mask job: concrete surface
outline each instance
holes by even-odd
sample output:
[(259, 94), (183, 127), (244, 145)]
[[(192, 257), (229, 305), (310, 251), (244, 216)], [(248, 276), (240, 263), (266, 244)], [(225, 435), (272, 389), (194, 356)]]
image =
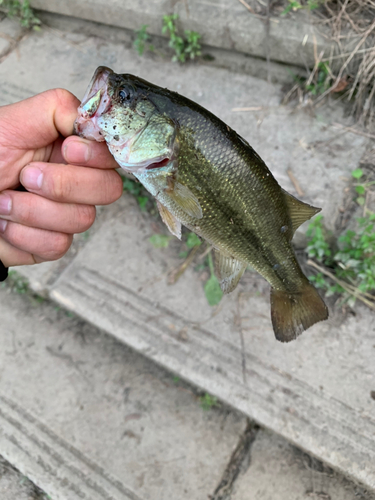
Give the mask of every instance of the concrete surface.
[(8, 285), (0, 287), (1, 346), (0, 361), (0, 451), (10, 461), (17, 464), (22, 472), (16, 470), (0, 456), (0, 500), (10, 500), (143, 499), (250, 500), (375, 500), (374, 494), (351, 482), (274, 434), (255, 427), (251, 443), (236, 463), (232, 458), (244, 434), (246, 418), (223, 404), (210, 410), (202, 410), (196, 390), (110, 337), (47, 301), (42, 303), (30, 294), (19, 294)]
[(209, 493), (213, 491), (245, 425), (245, 417), (225, 408), (205, 412), (200, 406), (197, 394), (191, 388), (118, 342), (79, 320), (70, 318), (49, 303), (39, 303), (9, 292), (9, 287), (0, 289), (1, 344), (0, 359), (0, 452), (9, 462), (18, 464), (22, 473), (41, 486), (54, 500), (97, 499), (125, 499), (136, 500), (152, 498), (162, 500), (172, 498), (206, 500)]
[(272, 18), (269, 24), (269, 34), (268, 36), (266, 18), (252, 15), (238, 0), (216, 0), (210, 2), (206, 0), (188, 0), (171, 2), (167, 0), (137, 1), (125, 0), (87, 0), (83, 3), (78, 3), (73, 0), (60, 1), (56, 0), (31, 0), (31, 5), (38, 9), (134, 30), (139, 29), (143, 24), (147, 24), (149, 33), (161, 36), (162, 16), (176, 12), (179, 16), (179, 26), (183, 29), (194, 30), (202, 34), (202, 42), (209, 46), (235, 51), (257, 57), (265, 58), (268, 50), (271, 60), (304, 67), (314, 65), (314, 44), (318, 55), (323, 49), (328, 57), (336, 48), (335, 44), (330, 43), (323, 35), (328, 33), (321, 25), (322, 35), (317, 29), (305, 13), (298, 12), (291, 16)]
[[(344, 321), (338, 313), (286, 347), (275, 342), (270, 324), (268, 287), (258, 278), (247, 273), (236, 293), (229, 296), (215, 313), (206, 304), (199, 276), (190, 268), (175, 286), (166, 286), (167, 271), (181, 263), (178, 257), (179, 243), (175, 239), (167, 250), (155, 250), (147, 239), (156, 231), (165, 231), (159, 220), (140, 213), (133, 199), (123, 197), (82, 247), (59, 263), (21, 270), (39, 289), (82, 317), (233, 406), (371, 488), (375, 488), (375, 426), (371, 393), (374, 387), (372, 316), (359, 306), (356, 315)], [(0, 302), (1, 316), (14, 325), (5, 337), (0, 385), (3, 413), (0, 453), (55, 497), (72, 499), (82, 491), (89, 498), (105, 498), (101, 492), (93, 496), (93, 488), (115, 498), (148, 498), (156, 484), (172, 496), (174, 484), (181, 495), (181, 470), (172, 452), (175, 440), (187, 449), (189, 464), (196, 463), (196, 447), (184, 441), (185, 423), (199, 443), (206, 424), (192, 418), (191, 424), (171, 413), (163, 424), (162, 409), (158, 403), (155, 423), (162, 437), (155, 430), (145, 454), (134, 445), (142, 434), (140, 419), (130, 419), (131, 427), (124, 426), (121, 395), (134, 353), (121, 357), (120, 366), (111, 359), (99, 361), (92, 347), (78, 347), (63, 327), (54, 341), (52, 323), (58, 319), (49, 312), (45, 314), (47, 329), (39, 316), (31, 333), (28, 329), (32, 321), (11, 313), (16, 301)], [(334, 123), (350, 124), (342, 109), (328, 104), (313, 117), (301, 110), (280, 106), (281, 87), (228, 71), (192, 65), (179, 67), (156, 57), (143, 58), (109, 39), (46, 29), (39, 33), (30, 33), (0, 65), (1, 104), (10, 103), (51, 87), (62, 86), (81, 96), (97, 65), (105, 64), (117, 71), (132, 72), (184, 94), (216, 113), (251, 143), (287, 191), (297, 194), (286, 172), (290, 167), (305, 194), (303, 199), (323, 207), (325, 217), (331, 227), (337, 226), (348, 180), (368, 144), (366, 138), (335, 128)], [(189, 469), (189, 485), (194, 483), (194, 498), (213, 492), (243, 426), (243, 420), (221, 430), (220, 420), (214, 420), (207, 450), (216, 456), (203, 452), (198, 471)], [(142, 472), (150, 466), (145, 458), (159, 450), (173, 462), (154, 476), (154, 469), (142, 479)], [(129, 448), (119, 449), (120, 429), (131, 432), (122, 437), (135, 454), (125, 471), (120, 467)], [(147, 402), (159, 392), (158, 383), (147, 390), (146, 380), (140, 376), (145, 388), (139, 397)], [(232, 109), (254, 105), (262, 109), (240, 114)], [(208, 485), (200, 471), (212, 476)], [(32, 339), (36, 331), (41, 338), (36, 345)], [(23, 340), (17, 349), (18, 327)], [(101, 357), (106, 349), (98, 340)], [(241, 352), (241, 332), (246, 348)], [(86, 358), (86, 349), (97, 363)], [(117, 349), (126, 349), (111, 339)], [(240, 369), (245, 355), (246, 370)], [(29, 387), (37, 387), (37, 398)], [(108, 386), (115, 396), (105, 392)], [(218, 461), (212, 470), (212, 458)], [(131, 414), (140, 412), (132, 407)], [(42, 458), (46, 452), (49, 462)]]
[(27, 478), (14, 468), (0, 456), (0, 496), (1, 500), (46, 500), (48, 499), (47, 495), (36, 486)]
[(277, 500), (281, 499), (298, 500), (373, 500), (375, 496), (362, 488), (344, 480), (330, 469), (311, 457), (301, 452), (280, 438), (276, 438), (274, 434), (259, 432), (251, 450), (251, 464), (249, 468), (236, 483), (231, 500)]

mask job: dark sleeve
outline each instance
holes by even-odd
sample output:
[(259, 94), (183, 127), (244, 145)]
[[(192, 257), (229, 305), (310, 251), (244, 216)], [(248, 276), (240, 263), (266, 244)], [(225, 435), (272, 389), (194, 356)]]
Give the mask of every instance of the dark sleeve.
[(0, 260), (0, 282), (5, 281), (5, 280), (8, 276), (8, 268), (6, 268)]

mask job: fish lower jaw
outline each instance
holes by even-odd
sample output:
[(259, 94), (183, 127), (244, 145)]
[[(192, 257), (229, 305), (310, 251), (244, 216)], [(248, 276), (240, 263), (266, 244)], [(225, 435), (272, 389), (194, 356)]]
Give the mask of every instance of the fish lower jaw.
[(125, 170), (131, 173), (143, 173), (152, 170), (166, 167), (170, 164), (171, 160), (170, 158), (165, 156), (152, 159), (141, 162), (135, 163), (129, 163), (125, 160), (116, 157), (115, 153), (114, 155), (116, 160), (119, 165)]

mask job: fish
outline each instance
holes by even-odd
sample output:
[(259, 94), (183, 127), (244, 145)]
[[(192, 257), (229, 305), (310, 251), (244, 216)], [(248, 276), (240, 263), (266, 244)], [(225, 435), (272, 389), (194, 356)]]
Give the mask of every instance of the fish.
[(74, 127), (75, 133), (86, 139), (105, 142), (120, 167), (134, 175), (155, 198), (162, 220), (174, 236), (181, 239), (181, 225), (185, 226), (213, 246), (216, 271), (222, 291), (228, 294), (235, 289), (246, 268), (250, 265), (271, 284), (270, 300), (272, 324), (276, 339), (282, 342), (289, 342), (316, 323), (328, 318), (328, 309), (317, 291), (304, 274), (296, 258), (291, 242), (297, 228), (321, 210), (297, 199), (280, 186), (264, 162), (248, 142), (212, 113), (188, 98), (129, 74), (117, 74), (102, 65), (95, 72), (79, 107)]

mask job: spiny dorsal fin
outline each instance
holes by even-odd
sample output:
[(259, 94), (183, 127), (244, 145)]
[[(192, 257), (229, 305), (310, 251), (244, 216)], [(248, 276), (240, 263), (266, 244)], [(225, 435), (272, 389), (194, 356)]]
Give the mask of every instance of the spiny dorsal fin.
[(292, 224), (292, 236), (298, 227), (302, 224), (321, 211), (321, 208), (314, 207), (299, 200), (282, 189), (288, 208), (289, 214)]
[(247, 266), (247, 265), (232, 257), (223, 255), (221, 252), (215, 249), (215, 264), (216, 270), (220, 284), (221, 290), (225, 293), (230, 293), (235, 289)]
[(203, 216), (202, 210), (198, 200), (195, 196), (187, 187), (183, 185), (178, 182), (174, 182), (173, 189), (169, 189), (165, 191), (180, 207), (183, 210), (190, 216), (199, 219), (201, 219)]
[(163, 205), (157, 200), (157, 204), (159, 211), (160, 214), (163, 221), (166, 225), (171, 233), (179, 239), (181, 240), (181, 224), (171, 212)]

